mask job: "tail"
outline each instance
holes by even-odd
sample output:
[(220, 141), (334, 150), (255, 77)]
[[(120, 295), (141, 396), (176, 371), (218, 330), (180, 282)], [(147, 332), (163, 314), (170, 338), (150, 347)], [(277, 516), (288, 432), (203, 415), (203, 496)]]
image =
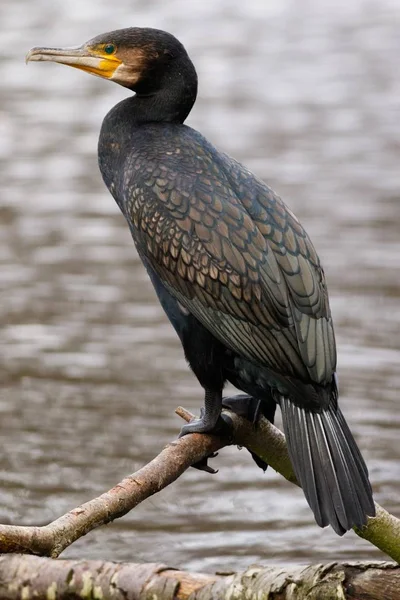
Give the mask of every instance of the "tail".
[(360, 528), (366, 524), (368, 516), (375, 517), (375, 510), (371, 487), (368, 477), (368, 470), (347, 424), (338, 406), (331, 402), (328, 408), (319, 413), (310, 412), (293, 404), (289, 398), (281, 396), (280, 401), (284, 429), (288, 444), (289, 454), (295, 474), (303, 490), (308, 503), (313, 511), (317, 523), (322, 527), (330, 524), (337, 534), (341, 535), (355, 526)]

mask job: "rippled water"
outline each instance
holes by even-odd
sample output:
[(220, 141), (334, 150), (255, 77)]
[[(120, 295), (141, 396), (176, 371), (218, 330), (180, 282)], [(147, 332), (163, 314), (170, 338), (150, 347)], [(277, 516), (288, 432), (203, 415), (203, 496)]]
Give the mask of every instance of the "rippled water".
[[(127, 91), (58, 64), (24, 65), (24, 54), (33, 45), (74, 45), (107, 30), (136, 24), (168, 29), (184, 42), (197, 67), (200, 79), (199, 99), (188, 122), (268, 181), (284, 198), (306, 226), (322, 258), (327, 275), (338, 343), (341, 404), (367, 460), (377, 501), (400, 517), (399, 369), (400, 299), (400, 80), (398, 74), (400, 47), (400, 7), (397, 0), (339, 2), (227, 1), (204, 2), (123, 0), (112, 6), (107, 1), (3, 0), (0, 6), (0, 194), (0, 318), (1, 324), (0, 423), (0, 521), (4, 523), (43, 524), (108, 488), (154, 456), (176, 434), (181, 425), (173, 410), (180, 403), (194, 410), (202, 403), (202, 392), (186, 366), (177, 338), (159, 307), (119, 211), (101, 182), (96, 160), (96, 144), (102, 117)], [(383, 556), (351, 533), (342, 538), (316, 526), (301, 492), (270, 470), (265, 475), (253, 465), (247, 452), (229, 448), (214, 461), (220, 472), (214, 477), (192, 470), (163, 492), (144, 503), (125, 518), (82, 539), (63, 555), (120, 560), (161, 561), (198, 570), (241, 569), (253, 562), (280, 563), (375, 558)]]

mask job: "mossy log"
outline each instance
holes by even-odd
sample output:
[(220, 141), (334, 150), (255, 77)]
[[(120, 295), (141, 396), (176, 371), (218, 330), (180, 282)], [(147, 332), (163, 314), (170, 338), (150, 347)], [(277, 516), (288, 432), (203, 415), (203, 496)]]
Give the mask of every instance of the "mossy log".
[(0, 599), (5, 600), (28, 600), (37, 598), (52, 600), (249, 600), (400, 600), (400, 567), (389, 563), (355, 563), (319, 565), (296, 567), (273, 567), (251, 566), (245, 572), (222, 575), (212, 575), (179, 571), (162, 564), (144, 564), (91, 561), (54, 560), (25, 555), (9, 555), (0, 557)]

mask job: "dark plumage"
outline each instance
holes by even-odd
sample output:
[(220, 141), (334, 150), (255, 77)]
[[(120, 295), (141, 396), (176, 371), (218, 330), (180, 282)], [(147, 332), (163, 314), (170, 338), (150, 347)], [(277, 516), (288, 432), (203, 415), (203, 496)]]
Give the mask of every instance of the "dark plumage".
[(273, 420), (276, 403), (280, 406), (293, 467), (319, 526), (330, 524), (339, 535), (354, 526), (364, 526), (367, 516), (375, 514), (367, 469), (337, 403), (335, 340), (324, 274), (314, 247), (300, 223), (273, 191), (238, 162), (217, 150), (197, 132), (183, 124), (196, 98), (197, 80), (195, 70), (184, 48), (173, 36), (158, 30), (133, 28), (103, 34), (76, 50), (34, 48), (28, 56), (29, 60), (51, 60), (72, 65), (120, 83), (137, 93), (113, 107), (104, 120), (99, 141), (99, 164), (103, 179), (127, 220), (139, 254), (148, 272), (163, 307), (180, 338), (187, 360), (205, 391), (205, 409), (200, 420), (184, 426), (182, 433), (212, 431), (220, 415), (224, 383), (229, 381), (248, 394), (253, 405), (259, 402), (261, 411)]

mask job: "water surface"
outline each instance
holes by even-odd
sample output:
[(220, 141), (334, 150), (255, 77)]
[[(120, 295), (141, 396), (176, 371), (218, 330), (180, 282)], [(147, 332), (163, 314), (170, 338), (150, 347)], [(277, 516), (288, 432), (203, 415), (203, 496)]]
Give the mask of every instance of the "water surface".
[[(182, 0), (121, 2), (112, 7), (104, 0), (82, 2), (3, 0), (0, 6), (0, 81), (0, 320), (1, 324), (0, 421), (0, 522), (24, 524), (44, 524), (103, 491), (154, 457), (182, 426), (173, 411), (180, 403), (195, 411), (202, 403), (202, 392), (186, 366), (178, 340), (158, 304), (121, 215), (101, 181), (96, 158), (97, 135), (105, 112), (126, 95), (125, 89), (57, 64), (24, 64), (24, 54), (33, 45), (75, 45), (106, 30), (135, 24), (168, 29), (184, 42), (197, 67), (200, 79), (199, 99), (188, 121), (218, 146), (238, 158), (273, 186), (300, 218), (318, 248), (327, 276), (338, 344), (341, 405), (367, 461), (377, 501), (400, 518), (399, 372), (400, 296), (399, 273), (400, 243), (400, 83), (398, 72), (400, 9), (397, 1), (337, 3), (226, 1), (186, 3)], [(243, 568), (256, 561), (268, 564), (382, 558), (381, 554), (351, 533), (341, 538), (317, 527), (301, 492), (270, 470), (264, 475), (254, 466), (247, 452), (229, 447), (213, 462), (220, 472), (214, 477), (191, 469), (166, 490), (137, 507), (130, 515), (85, 537), (65, 552), (63, 556), (159, 562), (206, 571)]]

